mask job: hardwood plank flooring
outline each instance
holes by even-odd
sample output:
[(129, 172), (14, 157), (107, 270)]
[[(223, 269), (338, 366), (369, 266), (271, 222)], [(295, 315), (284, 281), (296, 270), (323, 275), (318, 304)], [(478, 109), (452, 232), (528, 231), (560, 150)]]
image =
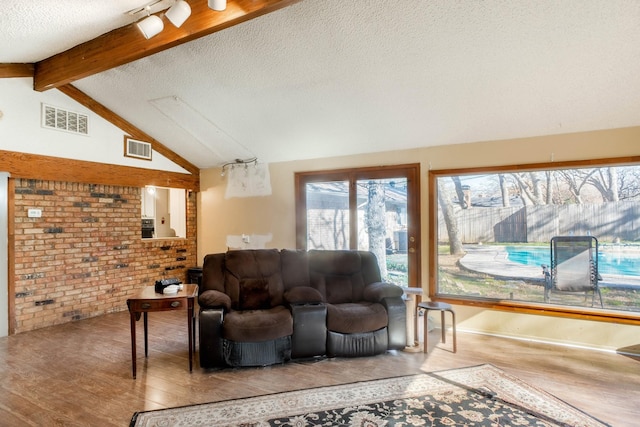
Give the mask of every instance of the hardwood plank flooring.
[(202, 370), (195, 361), (193, 373), (188, 372), (187, 332), (183, 312), (150, 313), (149, 318), (149, 358), (144, 358), (142, 322), (138, 322), (138, 376), (132, 380), (129, 320), (128, 312), (121, 312), (8, 337), (0, 338), (0, 426), (127, 426), (134, 412), (253, 396), (278, 392), (412, 374), (490, 363), (550, 393), (614, 426), (638, 426), (640, 394), (640, 359), (616, 354), (464, 333), (458, 333), (458, 353), (450, 353), (451, 343), (438, 343), (439, 331), (433, 331), (429, 342), (433, 347), (429, 353), (392, 352), (374, 357), (295, 362), (271, 367), (216, 370)]

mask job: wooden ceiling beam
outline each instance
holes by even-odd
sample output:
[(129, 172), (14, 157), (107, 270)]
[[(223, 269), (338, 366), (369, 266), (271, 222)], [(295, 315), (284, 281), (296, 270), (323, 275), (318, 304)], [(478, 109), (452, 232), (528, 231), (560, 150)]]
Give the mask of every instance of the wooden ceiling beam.
[(151, 143), (153, 150), (162, 155), (183, 168), (199, 179), (199, 168), (177, 154), (173, 151), (114, 112), (87, 95), (72, 85), (66, 85), (57, 88), (62, 92), (82, 105), (86, 107), (128, 134), (132, 138)]
[(34, 72), (35, 66), (33, 63), (0, 63), (0, 78), (30, 77), (34, 77)]
[(12, 178), (21, 178), (83, 183), (139, 187), (150, 185), (162, 187), (181, 188), (199, 192), (199, 177), (187, 174), (93, 162), (83, 161), (63, 158), (0, 150), (0, 170), (9, 172)]
[(65, 85), (77, 80), (154, 54), (255, 18), (298, 2), (299, 0), (228, 0), (226, 11), (220, 12), (209, 9), (207, 0), (189, 0), (192, 14), (179, 29), (167, 22), (162, 32), (149, 40), (145, 39), (134, 23), (117, 29), (51, 57), (35, 63), (34, 90), (43, 91)]

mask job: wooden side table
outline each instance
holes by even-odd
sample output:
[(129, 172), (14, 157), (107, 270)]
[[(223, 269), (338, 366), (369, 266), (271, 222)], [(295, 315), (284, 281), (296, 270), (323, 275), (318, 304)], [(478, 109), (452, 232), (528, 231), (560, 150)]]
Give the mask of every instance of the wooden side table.
[(198, 290), (198, 286), (193, 284), (185, 284), (183, 289), (174, 294), (165, 294), (155, 293), (155, 286), (148, 286), (137, 295), (127, 300), (128, 309), (130, 313), (131, 329), (132, 361), (132, 366), (133, 378), (136, 379), (136, 322), (143, 314), (144, 322), (144, 331), (145, 357), (148, 357), (148, 312), (155, 312), (177, 310), (187, 310), (187, 318), (189, 342), (189, 370), (192, 371), (192, 361), (195, 350), (195, 326), (194, 303)]
[(452, 317), (453, 337), (453, 353), (456, 353), (457, 348), (456, 337), (456, 326), (455, 313), (451, 305), (443, 302), (426, 301), (418, 304), (418, 309), (424, 310), (424, 343), (423, 352), (428, 353), (428, 312), (431, 310), (437, 310), (441, 312), (441, 338), (443, 343), (446, 343), (446, 335), (445, 314), (448, 310)]

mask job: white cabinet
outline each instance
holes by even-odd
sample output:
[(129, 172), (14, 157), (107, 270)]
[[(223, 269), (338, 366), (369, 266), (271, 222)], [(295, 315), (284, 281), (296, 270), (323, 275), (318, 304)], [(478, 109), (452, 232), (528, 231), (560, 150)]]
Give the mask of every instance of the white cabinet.
[(151, 187), (146, 187), (142, 189), (141, 201), (142, 207), (141, 213), (142, 218), (155, 218), (156, 208), (156, 189)]

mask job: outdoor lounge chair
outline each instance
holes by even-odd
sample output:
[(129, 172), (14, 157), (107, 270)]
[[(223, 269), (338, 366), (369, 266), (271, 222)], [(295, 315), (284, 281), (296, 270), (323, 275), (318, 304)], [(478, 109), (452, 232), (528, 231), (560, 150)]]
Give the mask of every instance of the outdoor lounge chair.
[(592, 294), (592, 307), (595, 303), (596, 293), (600, 300), (600, 306), (603, 307), (602, 297), (598, 283), (601, 278), (598, 273), (598, 240), (592, 236), (556, 236), (551, 239), (550, 246), (551, 251), (550, 266), (542, 265), (545, 278), (544, 301), (550, 302), (552, 292), (573, 293), (585, 293), (585, 302), (588, 295)]

